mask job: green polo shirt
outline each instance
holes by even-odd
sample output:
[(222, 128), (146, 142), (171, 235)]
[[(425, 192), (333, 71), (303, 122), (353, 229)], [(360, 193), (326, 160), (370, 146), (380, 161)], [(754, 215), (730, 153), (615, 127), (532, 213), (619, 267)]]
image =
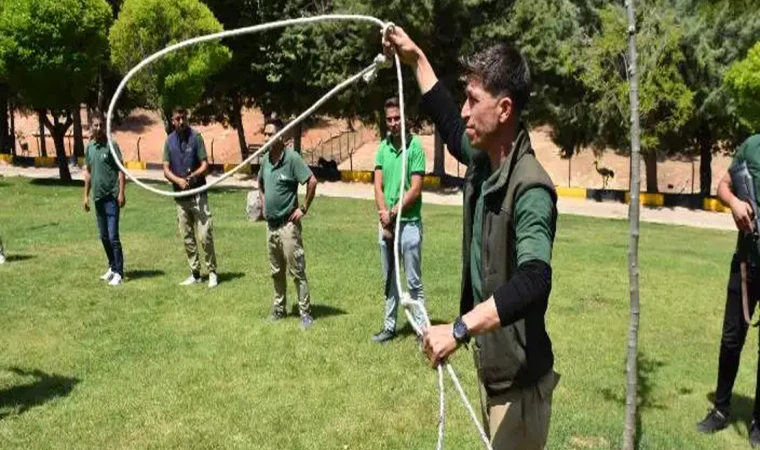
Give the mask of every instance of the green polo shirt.
[[(402, 148), (396, 148), (390, 138), (386, 138), (381, 143), (376, 154), (375, 170), (382, 170), (383, 194), (386, 205), (389, 210), (399, 202), (400, 184), (402, 173)], [(404, 193), (411, 187), (411, 177), (413, 173), (424, 176), (426, 163), (425, 154), (418, 136), (412, 135), (406, 150), (406, 175)], [(413, 204), (402, 213), (401, 218), (402, 222), (421, 221), (422, 200), (420, 195)]]
[(300, 155), (290, 148), (286, 148), (278, 161), (270, 162), (270, 152), (268, 151), (262, 161), (258, 179), (259, 187), (264, 189), (264, 196), (266, 219), (270, 222), (279, 222), (287, 219), (297, 205), (298, 185), (306, 183), (312, 175), (312, 172)]
[(742, 162), (746, 162), (748, 170), (753, 179), (756, 195), (758, 195), (756, 201), (760, 208), (760, 134), (757, 134), (750, 137), (744, 141), (735, 154), (732, 165)]
[[(538, 187), (526, 190), (516, 203), (514, 217), (518, 266), (523, 263), (531, 260), (537, 259), (549, 264), (551, 259), (551, 222), (553, 211), (553, 203), (550, 193), (543, 188)], [(483, 301), (482, 284), (481, 250), (484, 209), (484, 196), (499, 179), (499, 171), (491, 173), (485, 173), (476, 179), (476, 183), (480, 182), (480, 190), (477, 200), (474, 213), (470, 257), (470, 266), (474, 303), (477, 304)], [(468, 140), (465, 135), (463, 143), (467, 142), (467, 147), (463, 149), (471, 159), (475, 152), (480, 151), (471, 148)]]
[[(85, 163), (90, 174), (91, 193), (93, 201), (97, 201), (110, 195), (117, 197), (119, 192), (118, 177), (120, 170), (111, 154), (109, 146), (107, 141), (100, 143), (96, 141), (92, 141), (88, 145), (85, 151)], [(118, 156), (119, 161), (123, 161), (120, 149), (114, 141), (114, 148)]]

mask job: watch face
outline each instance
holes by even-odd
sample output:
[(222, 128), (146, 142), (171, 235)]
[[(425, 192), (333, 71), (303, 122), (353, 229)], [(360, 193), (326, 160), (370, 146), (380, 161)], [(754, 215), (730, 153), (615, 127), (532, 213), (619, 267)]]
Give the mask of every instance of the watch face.
[(454, 325), (454, 334), (457, 339), (461, 339), (465, 337), (467, 332), (465, 324), (460, 320), (457, 320)]

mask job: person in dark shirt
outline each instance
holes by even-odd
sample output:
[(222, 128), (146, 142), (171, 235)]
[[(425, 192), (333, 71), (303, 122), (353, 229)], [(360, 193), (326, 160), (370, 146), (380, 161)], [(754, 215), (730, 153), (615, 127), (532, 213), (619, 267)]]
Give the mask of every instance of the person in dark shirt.
[(551, 254), (556, 228), (556, 193), (552, 181), (535, 158), (528, 131), (521, 118), (530, 94), (530, 73), (524, 57), (509, 43), (495, 44), (464, 60), (467, 99), (460, 111), (445, 88), (438, 80), (426, 56), (399, 26), (389, 30), (385, 44), (387, 52), (396, 51), (402, 61), (413, 69), (422, 93), (422, 106), (432, 119), (452, 155), (467, 167), (464, 189), (462, 284), (460, 299), (460, 316), (451, 324), (432, 326), (424, 331), (423, 347), (433, 366), (437, 365), (473, 337), (476, 366), (480, 383), (485, 425), (494, 449), (540, 450), (545, 447), (548, 435), (552, 395), (560, 376), (553, 370), (554, 358), (544, 319), (551, 287)]

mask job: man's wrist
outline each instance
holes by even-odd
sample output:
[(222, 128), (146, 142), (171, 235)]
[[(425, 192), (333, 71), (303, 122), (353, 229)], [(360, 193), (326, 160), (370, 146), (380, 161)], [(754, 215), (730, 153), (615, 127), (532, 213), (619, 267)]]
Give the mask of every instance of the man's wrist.
[(455, 320), (452, 326), (452, 333), (454, 338), (458, 345), (470, 343), (469, 342), (471, 338), (470, 333), (468, 327), (465, 323), (462, 316), (458, 316)]

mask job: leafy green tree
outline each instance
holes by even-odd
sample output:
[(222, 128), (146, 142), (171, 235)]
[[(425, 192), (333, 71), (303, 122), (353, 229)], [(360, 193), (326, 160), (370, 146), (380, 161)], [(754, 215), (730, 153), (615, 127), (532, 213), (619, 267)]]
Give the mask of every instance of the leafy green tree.
[[(170, 2), (159, 0), (125, 0), (121, 5), (120, 13), (109, 34), (112, 62), (124, 74), (146, 57), (168, 46), (193, 37), (222, 31), (222, 26), (207, 7), (197, 0), (178, 0)], [(173, 52), (152, 63), (130, 80), (130, 89), (143, 97), (148, 106), (161, 111), (168, 132), (170, 126), (171, 109), (177, 105), (193, 108), (203, 96), (207, 79), (221, 69), (231, 59), (230, 51), (218, 42), (205, 42)]]
[(64, 135), (73, 122), (72, 111), (77, 111), (95, 78), (99, 66), (104, 57), (107, 46), (107, 30), (111, 20), (110, 6), (103, 0), (5, 0), (0, 11), (0, 66), (4, 71), (10, 88), (19, 95), (24, 105), (39, 112), (54, 139), (61, 180), (71, 180), (65, 153)]
[[(659, 156), (680, 151), (679, 140), (675, 138), (687, 123), (694, 111), (693, 92), (686, 83), (680, 69), (685, 60), (681, 47), (683, 40), (683, 31), (679, 24), (676, 10), (663, 1), (649, 0), (643, 2), (637, 12), (639, 60), (639, 83), (641, 130), (641, 150), (645, 160), (647, 179), (646, 192), (657, 192), (657, 162)], [(627, 74), (628, 62), (626, 58), (627, 38), (627, 25), (626, 15), (622, 5), (610, 4), (600, 10), (601, 30), (583, 51), (583, 71), (580, 78), (595, 98), (592, 110), (598, 127), (595, 139), (601, 145), (626, 151), (630, 151), (629, 113), (630, 109)]]
[(711, 162), (713, 154), (730, 152), (753, 131), (740, 121), (736, 104), (724, 82), (726, 71), (729, 67), (744, 56), (760, 34), (760, 17), (757, 13), (757, 3), (752, 0), (674, 0), (684, 32), (684, 40), (682, 47), (686, 60), (681, 67), (686, 81), (694, 93), (694, 112), (679, 138), (686, 153), (700, 155), (700, 193), (705, 196), (710, 195), (712, 180)]
[(727, 86), (736, 100), (737, 106), (737, 113), (742, 123), (750, 129), (755, 130), (760, 130), (760, 40), (750, 50), (746, 58), (736, 63), (727, 71), (725, 80)]

